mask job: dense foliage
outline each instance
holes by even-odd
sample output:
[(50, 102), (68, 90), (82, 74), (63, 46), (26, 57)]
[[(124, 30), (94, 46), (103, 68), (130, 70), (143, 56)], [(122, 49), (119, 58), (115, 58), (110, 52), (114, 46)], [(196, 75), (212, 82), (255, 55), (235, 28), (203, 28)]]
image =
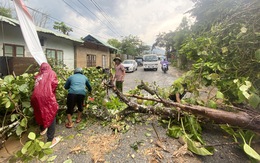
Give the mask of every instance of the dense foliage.
[[(197, 83), (202, 86), (213, 86), (218, 88), (226, 103), (237, 105), (245, 104), (253, 108), (259, 108), (260, 100), (259, 94), (260, 82), (260, 73), (259, 69), (260, 65), (260, 46), (259, 37), (260, 28), (259, 24), (260, 8), (260, 2), (256, 0), (245, 1), (247, 0), (240, 0), (235, 2), (231, 0), (217, 1), (197, 0), (199, 1), (195, 1), (195, 7), (189, 11), (196, 20), (194, 24), (189, 28), (181, 28), (184, 23), (177, 30), (158, 37), (155, 45), (169, 47), (168, 53), (173, 53), (173, 55), (178, 56), (178, 65), (183, 68), (190, 69), (189, 73), (193, 78), (191, 83)], [(168, 36), (171, 36), (170, 40)]]
[(116, 39), (109, 39), (107, 42), (113, 46), (119, 49), (119, 53), (122, 54), (126, 54), (132, 56), (137, 56), (141, 54), (145, 53), (145, 52), (150, 50), (150, 47), (146, 45), (136, 36), (135, 36), (130, 35), (123, 38), (122, 41), (120, 41)]

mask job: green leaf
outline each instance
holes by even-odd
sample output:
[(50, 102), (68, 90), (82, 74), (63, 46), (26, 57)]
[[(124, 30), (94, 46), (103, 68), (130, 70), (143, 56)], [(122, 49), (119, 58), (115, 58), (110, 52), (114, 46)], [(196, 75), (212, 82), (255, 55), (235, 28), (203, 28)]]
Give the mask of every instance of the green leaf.
[(208, 149), (204, 147), (199, 147), (201, 144), (198, 142), (195, 143), (195, 142), (190, 139), (187, 135), (184, 135), (184, 140), (186, 140), (187, 144), (189, 150), (198, 155), (206, 156), (211, 155), (213, 155), (213, 150), (212, 148), (208, 148)]
[(172, 127), (168, 128), (167, 134), (172, 137), (177, 138), (178, 138), (183, 135), (183, 132), (181, 127), (177, 126), (170, 126)]
[(25, 154), (26, 153), (28, 148), (32, 143), (32, 141), (28, 141), (23, 147), (21, 151), (22, 154)]
[(44, 142), (40, 141), (39, 144), (39, 145), (42, 149), (44, 146)]
[(256, 49), (255, 56), (256, 60), (260, 61), (260, 49), (258, 49), (257, 51)]
[(220, 99), (224, 99), (224, 96), (222, 92), (218, 91), (217, 90), (216, 97), (216, 98)]
[(47, 155), (54, 153), (52, 152), (54, 151), (50, 148), (46, 148), (48, 149), (44, 149), (44, 153)]
[(48, 158), (49, 157), (43, 154), (43, 157), (40, 158), (40, 161), (45, 162)]
[(15, 78), (11, 75), (9, 75), (5, 77), (4, 80), (6, 83), (11, 84), (11, 83), (14, 79)]
[(28, 89), (28, 85), (27, 84), (23, 84), (18, 87), (19, 91), (24, 92), (22, 93), (27, 93), (28, 92), (27, 87)]
[(145, 133), (145, 136), (150, 137), (152, 135), (149, 133)]
[(24, 102), (22, 102), (22, 106), (26, 108), (32, 107), (31, 106), (30, 102), (26, 101)]
[(11, 105), (11, 101), (8, 100), (5, 104), (5, 108), (9, 108)]
[(213, 108), (217, 108), (217, 105), (215, 101), (211, 100), (209, 100), (207, 104), (208, 107)]
[(236, 134), (234, 130), (228, 125), (220, 125), (221, 128), (226, 132), (231, 135), (235, 135)]
[(19, 115), (17, 114), (12, 114), (11, 117), (11, 122), (13, 122), (18, 119)]
[(87, 124), (85, 123), (81, 123), (76, 127), (78, 131), (83, 130), (85, 129)]
[(70, 159), (66, 160), (62, 163), (72, 163), (74, 162)]
[(228, 52), (228, 48), (226, 47), (222, 47), (221, 49), (223, 54)]
[(16, 134), (19, 136), (25, 131), (23, 127), (19, 125), (16, 130)]
[(27, 119), (28, 118), (23, 118), (20, 124), (22, 127), (27, 127), (27, 122), (28, 124)]
[(248, 101), (249, 99), (249, 103), (253, 108), (257, 108), (258, 104), (259, 106), (260, 101), (260, 97), (257, 95), (253, 93), (249, 96)]
[(246, 33), (247, 32), (247, 28), (243, 27), (240, 29), (241, 33)]
[(49, 148), (52, 144), (52, 142), (46, 142), (42, 148), (44, 149)]
[(243, 148), (246, 153), (247, 154), (251, 157), (259, 161), (260, 161), (260, 155), (252, 148), (246, 143), (244, 143)]
[(32, 132), (30, 132), (28, 136), (29, 139), (34, 140), (35, 140), (36, 136), (36, 134)]
[(57, 155), (55, 155), (49, 158), (48, 159), (47, 161), (50, 162), (54, 161), (56, 159)]

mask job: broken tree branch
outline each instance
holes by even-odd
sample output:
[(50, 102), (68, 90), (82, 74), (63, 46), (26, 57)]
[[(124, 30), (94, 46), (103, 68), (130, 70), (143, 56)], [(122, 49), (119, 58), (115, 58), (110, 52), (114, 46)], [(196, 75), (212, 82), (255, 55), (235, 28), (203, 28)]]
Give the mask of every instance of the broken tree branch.
[[(193, 114), (198, 116), (199, 115), (210, 119), (215, 121), (217, 123), (228, 124), (233, 126), (237, 126), (243, 128), (252, 130), (256, 132), (260, 133), (260, 114), (253, 114), (249, 112), (240, 111), (232, 112), (216, 109), (214, 109), (202, 106), (196, 105), (180, 104), (182, 103), (173, 102), (169, 100), (161, 100), (149, 98), (149, 100), (151, 100), (165, 104), (165, 106), (177, 107), (181, 109), (181, 111)], [(127, 110), (131, 109), (135, 111), (136, 112), (147, 113), (151, 113), (159, 115), (163, 115), (163, 114), (171, 117), (175, 117), (176, 110), (166, 107), (150, 106), (138, 105), (137, 103), (133, 102), (128, 99), (120, 92), (116, 89), (114, 89), (114, 93), (119, 97), (121, 101), (125, 102), (128, 106)], [(150, 91), (154, 93), (154, 91), (150, 90), (148, 91)], [(147, 88), (143, 86), (142, 86), (142, 88)]]

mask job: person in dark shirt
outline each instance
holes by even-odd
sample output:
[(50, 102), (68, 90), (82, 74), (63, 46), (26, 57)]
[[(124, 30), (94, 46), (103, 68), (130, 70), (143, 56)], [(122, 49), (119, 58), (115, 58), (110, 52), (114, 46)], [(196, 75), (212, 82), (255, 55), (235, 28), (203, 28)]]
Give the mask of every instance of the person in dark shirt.
[(73, 114), (75, 105), (77, 104), (78, 109), (78, 113), (76, 121), (76, 123), (79, 123), (81, 120), (81, 116), (82, 116), (84, 100), (86, 96), (87, 92), (86, 87), (88, 88), (88, 93), (91, 94), (92, 88), (88, 79), (84, 74), (83, 76), (83, 72), (82, 68), (76, 68), (74, 71), (74, 75), (71, 75), (67, 80), (65, 84), (64, 88), (68, 90), (67, 103), (67, 110), (66, 110), (68, 122), (65, 126), (68, 128), (73, 128), (72, 115)]

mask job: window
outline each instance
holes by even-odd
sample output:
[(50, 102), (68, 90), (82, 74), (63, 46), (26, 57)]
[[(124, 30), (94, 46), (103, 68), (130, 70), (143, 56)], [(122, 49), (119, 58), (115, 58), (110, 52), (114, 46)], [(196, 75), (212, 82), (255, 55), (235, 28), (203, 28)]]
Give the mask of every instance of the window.
[(48, 59), (52, 59), (56, 61), (56, 63), (63, 63), (63, 51), (62, 50), (50, 49), (46, 49), (46, 56)]
[(16, 45), (8, 44), (4, 44), (4, 49), (3, 47), (4, 55), (4, 56), (19, 57), (24, 57), (24, 46)]
[(87, 67), (95, 67), (96, 65), (96, 55), (92, 55), (88, 54), (87, 57)]
[(107, 68), (107, 56), (103, 55), (102, 58), (102, 66), (103, 68)]

